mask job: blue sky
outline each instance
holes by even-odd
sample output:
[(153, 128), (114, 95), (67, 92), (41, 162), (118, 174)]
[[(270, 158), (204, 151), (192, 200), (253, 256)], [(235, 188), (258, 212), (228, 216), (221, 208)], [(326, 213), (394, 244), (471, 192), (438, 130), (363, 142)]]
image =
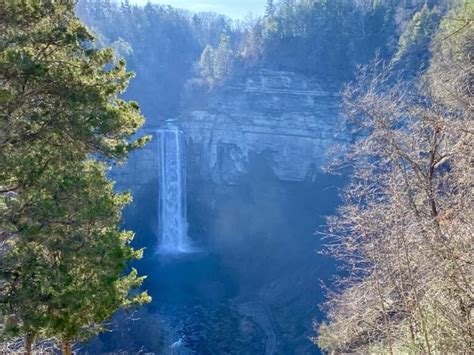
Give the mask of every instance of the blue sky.
[(131, 3), (142, 5), (146, 4), (147, 2), (170, 5), (174, 7), (188, 9), (188, 10), (197, 12), (202, 11), (212, 11), (224, 14), (234, 18), (238, 18), (243, 19), (250, 11), (255, 15), (259, 15), (263, 13), (266, 1), (264, 0), (130, 0)]

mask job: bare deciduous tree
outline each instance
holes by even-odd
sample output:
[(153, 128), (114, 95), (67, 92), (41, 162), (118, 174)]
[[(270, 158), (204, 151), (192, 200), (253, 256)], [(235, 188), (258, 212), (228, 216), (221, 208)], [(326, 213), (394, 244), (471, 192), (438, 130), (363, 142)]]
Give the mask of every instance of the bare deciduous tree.
[(317, 325), (319, 335), (315, 340), (322, 349), (331, 352), (393, 353), (398, 352), (469, 352), (473, 350), (474, 340), (471, 315), (473, 307), (473, 283), (472, 244), (474, 232), (473, 193), (473, 144), (474, 140), (472, 87), (473, 69), (473, 31), (462, 34), (463, 38), (449, 37), (451, 18), (461, 18), (459, 13), (473, 13), (468, 4), (463, 8), (457, 9), (444, 20), (433, 47), (433, 58), (430, 70), (416, 91), (394, 80), (391, 69), (378, 60), (361, 70), (357, 82), (345, 89), (344, 98), (347, 119), (356, 132), (357, 140), (343, 160), (352, 164), (353, 178), (344, 196), (345, 202), (335, 217), (329, 219), (328, 252), (343, 262), (347, 274), (337, 282), (338, 289), (328, 298), (328, 322)]

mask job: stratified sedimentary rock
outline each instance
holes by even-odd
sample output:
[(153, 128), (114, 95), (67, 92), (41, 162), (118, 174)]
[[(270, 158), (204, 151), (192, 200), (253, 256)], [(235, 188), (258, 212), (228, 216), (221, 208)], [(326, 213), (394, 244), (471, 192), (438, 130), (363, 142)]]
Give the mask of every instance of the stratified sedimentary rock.
[(262, 69), (249, 75), (235, 78), (221, 88), (212, 93), (206, 106), (202, 109), (189, 108), (181, 117), (180, 122), (188, 140), (194, 146), (193, 154), (199, 154), (202, 174), (207, 174), (216, 183), (232, 183), (237, 178), (247, 172), (250, 153), (268, 152), (271, 157), (271, 166), (276, 176), (281, 180), (302, 181), (318, 170), (325, 161), (330, 147), (345, 139), (346, 135), (340, 124), (339, 105), (339, 97), (336, 91), (322, 85), (315, 80), (295, 73)]

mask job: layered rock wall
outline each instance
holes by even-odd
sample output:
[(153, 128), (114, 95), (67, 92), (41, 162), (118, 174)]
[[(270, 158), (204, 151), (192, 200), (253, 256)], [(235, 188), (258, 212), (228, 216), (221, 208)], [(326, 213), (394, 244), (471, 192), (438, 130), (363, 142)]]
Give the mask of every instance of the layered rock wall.
[[(187, 142), (188, 158), (198, 165), (202, 177), (216, 183), (232, 184), (249, 171), (249, 158), (251, 154), (266, 153), (269, 158), (269, 164), (277, 178), (288, 181), (301, 181), (310, 178), (320, 172), (321, 167), (327, 159), (327, 153), (331, 147), (339, 144), (347, 139), (346, 131), (342, 126), (339, 112), (340, 100), (336, 90), (313, 79), (296, 73), (263, 69), (236, 79), (210, 94), (208, 103), (199, 109), (185, 106), (182, 114), (174, 124), (183, 129)], [(146, 147), (132, 154), (126, 166), (115, 170), (114, 177), (132, 187), (141, 185), (158, 178), (159, 166), (159, 128), (154, 129), (148, 128), (141, 133), (152, 135), (153, 139)]]
[(340, 126), (339, 98), (335, 90), (323, 86), (315, 80), (292, 72), (276, 71), (262, 69), (248, 76), (236, 79), (211, 95), (208, 106), (203, 110), (190, 110), (182, 115), (180, 123), (186, 134), (188, 141), (200, 156), (202, 173), (207, 174), (216, 183), (231, 183), (247, 172), (250, 152), (260, 153), (265, 152), (270, 154), (270, 164), (276, 176), (281, 180), (300, 181), (317, 172), (326, 159), (329, 147), (347, 139)]

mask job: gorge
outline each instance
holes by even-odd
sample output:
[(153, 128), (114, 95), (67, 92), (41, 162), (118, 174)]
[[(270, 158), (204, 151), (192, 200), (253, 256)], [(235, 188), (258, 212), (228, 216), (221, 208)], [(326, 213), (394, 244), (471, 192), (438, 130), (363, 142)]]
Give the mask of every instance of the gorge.
[[(168, 7), (149, 4), (142, 8), (128, 5), (103, 7), (92, 0), (83, 0), (81, 13), (85, 21), (100, 33), (99, 38), (126, 57), (128, 65), (136, 74), (123, 98), (137, 101), (147, 119), (141, 134), (151, 135), (152, 139), (144, 148), (133, 153), (125, 166), (115, 167), (111, 173), (118, 190), (131, 190), (135, 200), (125, 213), (124, 226), (136, 232), (135, 246), (145, 248), (144, 259), (133, 265), (148, 276), (143, 285), (153, 297), (153, 302), (139, 311), (132, 323), (123, 313), (116, 316), (116, 331), (96, 338), (88, 347), (94, 352), (142, 350), (156, 353), (205, 354), (318, 354), (319, 350), (310, 339), (314, 335), (313, 324), (324, 320), (324, 313), (319, 307), (325, 299), (325, 289), (337, 273), (336, 262), (322, 253), (327, 216), (333, 215), (340, 204), (340, 193), (348, 181), (348, 171), (333, 176), (324, 168), (355, 139), (343, 120), (340, 94), (343, 84), (351, 80), (358, 65), (367, 63), (378, 53), (385, 59), (391, 59), (406, 23), (423, 4), (418, 0), (408, 1), (398, 5), (388, 1), (373, 2), (319, 1), (269, 1), (265, 17), (240, 23), (212, 13), (193, 14)], [(193, 253), (181, 253), (194, 246)], [(154, 253), (166, 249), (176, 252)], [(412, 53), (408, 50), (400, 58)]]
[[(114, 169), (113, 176), (121, 189), (132, 189), (135, 201), (126, 215), (125, 224), (137, 231), (137, 245), (146, 246), (145, 259), (137, 265), (149, 275), (144, 285), (152, 294), (156, 294), (155, 301), (136, 323), (159, 323), (159, 343), (167, 350), (178, 341), (182, 353), (217, 353), (225, 351), (251, 353), (316, 353), (316, 349), (310, 341), (312, 321), (321, 314), (315, 307), (323, 297), (320, 282), (329, 279), (335, 267), (330, 260), (316, 253), (322, 243), (315, 233), (322, 230), (325, 216), (330, 215), (338, 203), (338, 192), (346, 178), (330, 176), (323, 169), (331, 150), (348, 140), (347, 130), (341, 127), (338, 93), (333, 87), (301, 74), (264, 68), (234, 79), (202, 100), (183, 103), (180, 115), (174, 120), (161, 123), (148, 122), (142, 133), (153, 135), (151, 142), (142, 150), (134, 152), (125, 166)], [(111, 332), (101, 344), (108, 349), (118, 340)], [(147, 335), (141, 345), (154, 349)], [(194, 253), (181, 253), (192, 246), (198, 246)], [(149, 238), (159, 230), (160, 237), (158, 241)], [(152, 250), (164, 251), (156, 256)], [(186, 242), (186, 225), (189, 238)]]
[[(0, 353), (215, 355), (330, 354), (416, 354), (471, 353), (474, 342), (472, 323), (473, 297), (473, 143), (474, 1), (465, 0), (255, 0), (265, 12), (237, 19), (213, 12), (198, 12), (196, 6), (217, 4), (223, 0), (185, 0), (187, 10), (164, 4), (169, 0), (104, 0), (42, 1), (0, 2)], [(227, 1), (245, 11), (244, 1)]]

